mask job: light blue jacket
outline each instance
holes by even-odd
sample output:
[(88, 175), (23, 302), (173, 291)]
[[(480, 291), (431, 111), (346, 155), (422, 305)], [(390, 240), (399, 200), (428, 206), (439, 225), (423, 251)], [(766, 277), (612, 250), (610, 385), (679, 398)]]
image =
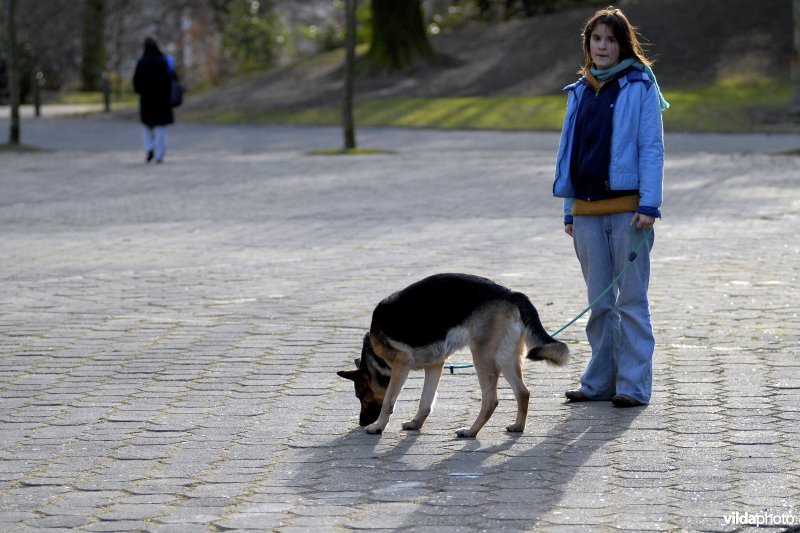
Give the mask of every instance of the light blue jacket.
[[(652, 216), (660, 216), (659, 209), (662, 203), (664, 156), (663, 127), (659, 96), (657, 87), (644, 72), (633, 69), (618, 79), (620, 89), (613, 116), (609, 185), (612, 190), (639, 190), (640, 200), (638, 212)], [(570, 177), (570, 166), (575, 125), (580, 101), (590, 88), (584, 78), (564, 88), (568, 93), (568, 101), (558, 153), (553, 191), (554, 196), (564, 198), (564, 216), (570, 216), (575, 197)]]

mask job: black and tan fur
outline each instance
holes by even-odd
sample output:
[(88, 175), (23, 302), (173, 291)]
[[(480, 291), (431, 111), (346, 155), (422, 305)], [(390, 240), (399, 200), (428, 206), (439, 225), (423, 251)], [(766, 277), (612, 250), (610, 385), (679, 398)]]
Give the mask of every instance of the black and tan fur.
[(548, 335), (542, 326), (535, 308), (525, 294), (512, 291), (487, 279), (463, 274), (439, 274), (424, 279), (384, 299), (374, 310), (370, 330), (364, 337), (361, 358), (356, 359), (357, 370), (341, 371), (337, 374), (354, 382), (356, 394), (361, 403), (360, 424), (369, 433), (381, 433), (387, 424), (395, 403), (410, 371), (421, 369), (426, 372), (418, 412), (412, 420), (403, 424), (403, 430), (419, 430), (430, 413), (439, 381), (447, 358), (459, 349), (469, 346), (482, 392), (481, 411), (472, 426), (458, 430), (458, 437), (474, 437), (487, 422), (498, 404), (497, 381), (501, 373), (509, 383), (517, 401), (516, 421), (505, 429), (510, 432), (523, 432), (526, 422), (530, 392), (523, 382), (522, 357), (527, 349), (527, 359), (544, 360), (557, 365), (565, 365), (570, 357), (567, 346)]

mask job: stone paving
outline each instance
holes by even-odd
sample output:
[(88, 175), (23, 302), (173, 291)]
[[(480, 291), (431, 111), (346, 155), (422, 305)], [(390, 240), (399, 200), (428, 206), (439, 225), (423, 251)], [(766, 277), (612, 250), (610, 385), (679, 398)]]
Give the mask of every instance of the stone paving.
[(448, 132), (373, 129), (360, 131), (360, 145), (394, 151), (380, 156), (309, 156), (308, 150), (335, 147), (340, 141), (338, 129), (179, 125), (170, 129), (172, 147), (164, 165), (144, 165), (137, 124), (113, 119), (47, 119), (23, 124), (23, 141), (55, 151), (0, 155), (0, 531), (76, 529), (88, 531), (274, 531), (404, 530), (427, 531), (746, 531), (755, 520), (766, 521), (757, 531), (779, 531), (800, 521), (800, 283), (800, 200), (799, 157), (771, 154), (800, 145), (800, 136), (669, 136), (664, 219), (657, 224), (651, 295), (657, 342), (653, 404), (644, 409), (616, 410), (607, 403), (565, 405), (562, 391), (576, 385), (589, 353), (580, 322), (559, 336), (571, 345), (574, 361), (564, 369), (526, 364), (532, 406), (525, 434), (512, 437), (503, 431), (515, 413), (513, 396), (503, 384), (499, 409), (476, 440), (459, 440), (454, 432), (477, 416), (478, 383), (471, 368), (443, 376), (433, 413), (421, 432), (402, 432), (399, 424), (415, 411), (422, 375), (412, 375), (384, 435), (368, 436), (357, 425), (358, 405), (351, 386), (334, 372), (351, 366), (375, 304), (387, 294), (433, 272), (464, 271), (487, 276), (530, 295), (551, 332), (585, 307), (585, 291), (569, 238), (562, 233), (559, 204), (549, 193), (557, 136), (550, 133)]

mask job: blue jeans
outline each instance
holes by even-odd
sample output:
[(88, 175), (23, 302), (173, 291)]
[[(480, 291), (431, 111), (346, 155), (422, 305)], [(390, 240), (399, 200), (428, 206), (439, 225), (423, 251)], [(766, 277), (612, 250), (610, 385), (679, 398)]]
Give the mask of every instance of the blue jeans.
[(151, 128), (143, 124), (143, 143), (146, 152), (153, 151), (155, 159), (158, 161), (162, 161), (166, 151), (167, 145), (167, 130), (166, 126), (158, 126)]
[[(592, 349), (592, 356), (581, 378), (581, 391), (591, 399), (608, 400), (615, 394), (623, 394), (645, 404), (650, 402), (652, 387), (652, 360), (655, 343), (651, 323), (647, 293), (649, 284), (650, 256), (655, 234), (651, 231), (646, 242), (640, 246), (636, 258), (616, 286), (593, 307), (586, 328), (587, 337)], [(589, 303), (594, 301), (626, 265), (631, 251), (642, 239), (644, 232), (630, 225), (633, 212), (595, 216), (575, 216), (573, 224), (574, 245), (588, 290)]]

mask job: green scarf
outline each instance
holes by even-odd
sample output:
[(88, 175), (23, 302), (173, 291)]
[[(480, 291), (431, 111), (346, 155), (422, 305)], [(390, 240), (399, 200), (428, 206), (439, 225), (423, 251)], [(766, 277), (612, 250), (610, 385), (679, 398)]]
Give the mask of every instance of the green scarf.
[(624, 70), (632, 66), (637, 69), (646, 73), (650, 79), (655, 84), (660, 100), (660, 106), (662, 111), (667, 109), (671, 106), (665, 99), (658, 84), (656, 77), (652, 69), (648, 66), (636, 61), (634, 58), (629, 58), (619, 62), (618, 64), (608, 69), (597, 69), (594, 65), (590, 69), (591, 76), (597, 80), (604, 81), (611, 79)]

